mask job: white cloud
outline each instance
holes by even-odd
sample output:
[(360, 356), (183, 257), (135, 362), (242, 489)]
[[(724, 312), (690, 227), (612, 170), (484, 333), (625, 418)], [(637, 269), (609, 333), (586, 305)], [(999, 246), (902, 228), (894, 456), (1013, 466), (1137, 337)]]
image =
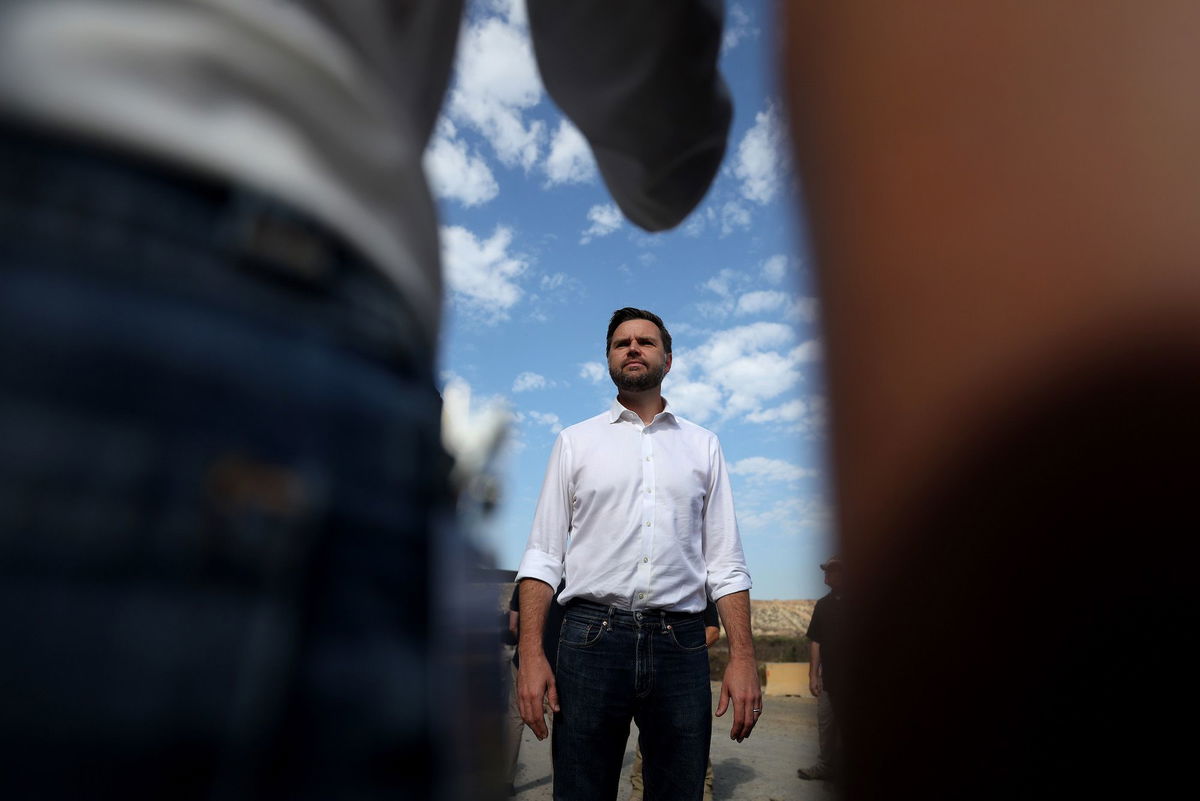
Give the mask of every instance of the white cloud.
[(827, 423), (825, 399), (821, 396), (814, 395), (806, 398), (797, 398), (775, 407), (763, 409), (747, 415), (747, 421), (754, 423), (779, 425), (790, 431), (812, 435), (819, 435), (823, 433)]
[(594, 384), (600, 383), (609, 376), (608, 369), (604, 363), (598, 362), (588, 362), (580, 364), (580, 368), (579, 377), (587, 380)]
[(796, 297), (792, 302), (786, 312), (785, 317), (794, 322), (815, 323), (819, 315), (819, 302), (817, 298), (811, 297)]
[(459, 304), (469, 313), (477, 316), (486, 323), (494, 323), (507, 319), (509, 310), (521, 299), (523, 292), (516, 280), (528, 269), (528, 263), (523, 257), (508, 253), (513, 239), (512, 230), (502, 226), (496, 228), (490, 238), (482, 240), (461, 226), (443, 226), (441, 230), (442, 257), (448, 286), (455, 303)]
[(776, 500), (765, 508), (744, 508), (738, 511), (739, 528), (748, 531), (765, 531), (778, 535), (793, 536), (805, 529), (813, 530), (817, 533), (827, 532), (832, 522), (832, 514), (830, 509), (820, 497), (794, 497)]
[(442, 428), (442, 440), (448, 452), (455, 457), (454, 476), (456, 483), (463, 485), (470, 483), (472, 477), (492, 472), (502, 450), (507, 447), (511, 450), (511, 425), (513, 417), (506, 399), (498, 396), (474, 396), (469, 382), (453, 373), (444, 374)]
[(804, 478), (816, 477), (818, 473), (815, 469), (802, 468), (784, 460), (761, 457), (749, 457), (733, 463), (729, 466), (729, 472), (734, 475), (742, 475), (754, 480), (778, 482), (794, 482)]
[(743, 41), (749, 38), (757, 38), (761, 31), (752, 25), (752, 20), (749, 14), (740, 3), (733, 3), (728, 8), (725, 23), (725, 30), (722, 45), (724, 50), (731, 50)]
[(743, 197), (759, 204), (766, 204), (772, 201), (779, 192), (783, 177), (787, 172), (787, 160), (781, 120), (775, 105), (769, 104), (765, 111), (756, 114), (755, 123), (743, 137), (734, 156), (733, 173), (741, 182), (740, 190)]
[(592, 238), (607, 236), (616, 231), (621, 225), (623, 218), (616, 204), (601, 204), (592, 206), (586, 215), (592, 226), (583, 232), (580, 244), (587, 244)]
[(553, 413), (544, 413), (536, 411), (529, 411), (526, 416), (533, 422), (538, 425), (547, 427), (551, 433), (556, 434), (560, 432), (563, 428), (559, 416)]
[(464, 29), (460, 41), (456, 81), (449, 97), (447, 112), (455, 120), (471, 126), (488, 140), (503, 163), (530, 169), (538, 159), (545, 134), (544, 123), (539, 120), (526, 120), (524, 114), (542, 100), (544, 90), (537, 70), (524, 20), (510, 3), (493, 4), (508, 14), (503, 18), (491, 16), (480, 17)]
[(790, 352), (790, 356), (798, 362), (814, 362), (820, 360), (823, 356), (823, 350), (820, 342), (815, 339), (811, 339), (802, 343)]
[(752, 221), (750, 211), (743, 205), (734, 201), (729, 201), (722, 206), (720, 211), (721, 237), (727, 236), (738, 230), (745, 230), (750, 228)]
[(439, 198), (455, 200), (468, 207), (479, 205), (495, 198), (499, 191), (498, 183), (485, 160), (470, 151), (468, 145), (457, 137), (457, 128), (447, 119), (442, 117), (437, 132), (425, 152), (423, 161), (434, 194)]
[(565, 273), (557, 272), (558, 273), (543, 275), (540, 280), (541, 289), (544, 291), (553, 291), (563, 286), (568, 281), (568, 277)]
[(744, 278), (743, 274), (735, 270), (726, 268), (722, 270), (703, 284), (702, 288), (712, 292), (723, 298), (728, 298), (732, 294), (734, 284), (741, 282)]
[(709, 384), (699, 381), (678, 380), (672, 377), (675, 373), (669, 373), (664, 386), (664, 393), (669, 400), (672, 411), (687, 419), (702, 423), (712, 419), (720, 411), (722, 398), (720, 390)]
[(758, 322), (748, 325), (712, 332), (700, 346), (687, 349), (677, 348), (670, 380), (669, 396), (674, 405), (677, 395), (689, 409), (688, 414), (700, 422), (716, 414), (718, 420), (742, 419), (752, 422), (794, 422), (775, 420), (767, 411), (773, 404), (778, 405), (781, 397), (794, 390), (803, 378), (802, 371), (818, 352), (815, 345), (796, 344), (793, 326), (772, 322)]
[(526, 371), (519, 374), (512, 385), (512, 392), (517, 393), (546, 388), (548, 383), (545, 377), (536, 373)]
[(574, 125), (564, 118), (551, 139), (548, 155), (543, 166), (548, 186), (589, 182), (595, 179), (597, 172), (592, 154), (586, 140)]
[(788, 301), (788, 296), (783, 292), (772, 290), (759, 290), (743, 294), (738, 299), (735, 311), (737, 315), (753, 315), (778, 310), (784, 307)]
[[(699, 288), (716, 296), (715, 300), (697, 302), (696, 308), (702, 315), (711, 319), (725, 319), (735, 315), (746, 316), (774, 313), (775, 318), (794, 324), (816, 322), (819, 304), (815, 298), (791, 295), (781, 290), (756, 289), (763, 283), (759, 277), (746, 272), (726, 268), (702, 283)], [(779, 265), (787, 259), (781, 255), (772, 257), (765, 262), (761, 272), (768, 277), (777, 270), (784, 269)]]
[(527, 28), (526, 0), (487, 0), (487, 6), (505, 18), (510, 24)]
[(765, 260), (762, 267), (762, 274), (764, 278), (771, 283), (776, 284), (781, 282), (786, 273), (788, 259), (786, 255), (782, 254), (776, 254)]

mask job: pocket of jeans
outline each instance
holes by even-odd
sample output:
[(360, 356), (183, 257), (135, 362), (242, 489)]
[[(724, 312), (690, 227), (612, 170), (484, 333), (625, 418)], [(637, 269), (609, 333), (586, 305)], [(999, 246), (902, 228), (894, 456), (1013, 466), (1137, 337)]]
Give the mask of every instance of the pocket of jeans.
[(569, 618), (564, 621), (560, 635), (560, 644), (566, 645), (578, 648), (586, 648), (595, 645), (607, 630), (607, 621), (574, 620)]
[(668, 626), (667, 631), (675, 645), (682, 650), (691, 652), (703, 650), (707, 648), (704, 626), (697, 622), (690, 621), (679, 625), (673, 624)]

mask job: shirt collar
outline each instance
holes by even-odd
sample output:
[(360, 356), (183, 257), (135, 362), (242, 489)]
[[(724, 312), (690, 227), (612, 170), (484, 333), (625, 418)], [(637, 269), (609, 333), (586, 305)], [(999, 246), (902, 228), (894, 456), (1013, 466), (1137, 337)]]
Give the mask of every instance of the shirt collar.
[[(641, 421), (637, 414), (623, 406), (615, 397), (611, 403), (609, 411), (609, 423), (615, 423), (624, 419), (641, 424)], [(651, 424), (661, 421), (674, 421), (675, 417), (668, 400), (664, 398), (664, 406), (663, 411), (656, 415)]]

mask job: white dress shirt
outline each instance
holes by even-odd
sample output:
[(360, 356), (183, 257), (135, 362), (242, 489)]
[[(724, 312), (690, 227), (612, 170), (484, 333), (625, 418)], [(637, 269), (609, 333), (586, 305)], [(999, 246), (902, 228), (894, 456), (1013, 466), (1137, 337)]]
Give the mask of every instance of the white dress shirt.
[(719, 441), (713, 433), (664, 409), (646, 426), (636, 414), (614, 401), (609, 411), (562, 430), (554, 444), (527, 547), (516, 577), (535, 578), (556, 588), (565, 571), (566, 586), (559, 603), (581, 598), (632, 610), (647, 609), (699, 612), (706, 608), (706, 593), (714, 599), (752, 587), (742, 550), (728, 477)]

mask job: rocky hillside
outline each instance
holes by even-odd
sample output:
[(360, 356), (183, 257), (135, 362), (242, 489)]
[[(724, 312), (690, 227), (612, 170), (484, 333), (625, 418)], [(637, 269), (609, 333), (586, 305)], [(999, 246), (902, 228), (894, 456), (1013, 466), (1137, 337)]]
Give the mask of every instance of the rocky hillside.
[(806, 632), (816, 600), (751, 600), (752, 631), (756, 637), (766, 635), (801, 636)]
[[(816, 600), (751, 600), (752, 629), (755, 636), (769, 635), (780, 636), (802, 636), (807, 629)], [(498, 603), (499, 609), (506, 610), (513, 586), (509, 583), (499, 586)]]

